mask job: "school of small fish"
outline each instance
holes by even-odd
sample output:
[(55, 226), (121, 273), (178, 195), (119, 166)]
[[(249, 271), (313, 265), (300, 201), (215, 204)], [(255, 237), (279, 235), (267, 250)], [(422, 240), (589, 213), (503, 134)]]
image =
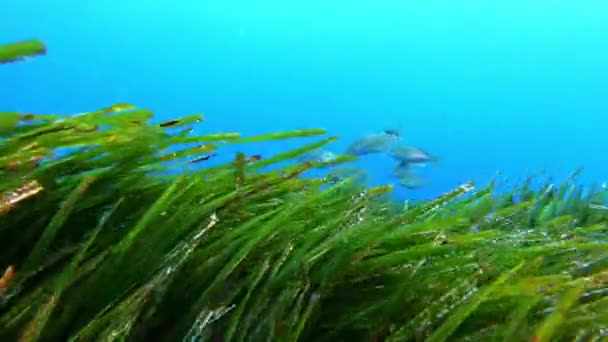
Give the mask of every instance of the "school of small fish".
[[(382, 131), (366, 135), (353, 141), (346, 150), (346, 154), (358, 157), (374, 154), (382, 154), (387, 155), (395, 161), (396, 165), (392, 171), (391, 175), (396, 178), (399, 184), (404, 187), (410, 189), (418, 188), (429, 183), (429, 181), (423, 178), (415, 172), (416, 167), (423, 167), (430, 163), (437, 163), (439, 158), (418, 147), (405, 145), (400, 144), (401, 140), (401, 135), (398, 130), (392, 129), (386, 129)], [(330, 151), (319, 149), (304, 156), (299, 160), (306, 161), (329, 162), (337, 158), (336, 154)], [(347, 174), (341, 174), (339, 178), (346, 178)], [(336, 174), (332, 174), (332, 179), (336, 178)]]
[[(396, 163), (391, 174), (398, 180), (399, 184), (410, 190), (428, 184), (427, 180), (418, 175), (415, 171), (416, 167), (424, 166), (430, 163), (437, 163), (439, 158), (417, 147), (400, 144), (402, 137), (398, 129), (387, 129), (363, 136), (354, 140), (347, 148), (344, 154), (358, 157), (362, 157), (373, 154), (382, 154), (390, 156)], [(305, 162), (314, 161), (330, 167), (332, 162), (339, 157), (336, 153), (322, 149), (318, 149), (300, 157), (299, 162)], [(350, 177), (355, 174), (359, 177), (366, 172), (356, 171), (352, 167), (332, 172), (328, 176), (333, 182)], [(118, 104), (101, 110), (95, 113), (111, 112), (134, 109), (134, 106), (127, 104)], [(188, 163), (197, 163), (207, 161), (217, 156), (215, 152), (192, 159)], [(262, 160), (260, 153), (245, 157), (245, 163), (250, 164)], [(163, 128), (169, 128), (181, 124), (181, 120), (172, 120), (158, 124)], [(0, 214), (12, 207), (3, 201), (0, 205)], [(30, 160), (34, 167), (38, 166), (42, 157), (36, 156)], [(14, 169), (18, 165), (8, 164), (8, 170)], [(74, 116), (88, 114), (86, 113), (79, 113)]]

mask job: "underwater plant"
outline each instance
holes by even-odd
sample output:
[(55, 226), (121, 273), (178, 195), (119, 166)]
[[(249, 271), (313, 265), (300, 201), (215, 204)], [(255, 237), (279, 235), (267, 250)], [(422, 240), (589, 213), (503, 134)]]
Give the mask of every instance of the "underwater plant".
[(41, 41), (37, 40), (30, 40), (16, 43), (0, 45), (0, 64), (2, 64), (14, 62), (21, 61), (27, 58), (46, 54), (46, 46)]
[[(246, 137), (231, 132), (200, 136), (192, 134), (192, 127), (204, 121), (202, 115), (192, 115), (159, 124), (151, 123), (153, 112), (125, 103), (73, 116), (0, 112), (0, 267), (4, 270), (0, 279), (0, 339), (7, 341), (69, 340), (246, 341), (349, 340), (372, 341), (472, 341), (494, 339), (510, 341), (595, 340), (603, 338), (608, 320), (608, 260), (606, 190), (601, 188), (582, 189), (573, 177), (559, 186), (549, 183), (537, 190), (530, 188), (531, 178), (509, 192), (499, 192), (494, 182), (476, 190), (470, 182), (431, 200), (400, 206), (387, 197), (392, 186), (364, 187), (352, 177), (299, 177), (306, 170), (327, 166), (321, 162), (301, 162), (264, 172), (264, 167), (299, 158), (335, 140), (319, 128)], [(239, 152), (231, 162), (217, 166), (204, 166), (210, 154), (221, 155), (223, 146), (293, 138), (318, 137), (317, 141), (263, 160), (251, 159)], [(27, 42), (0, 48), (0, 61), (13, 61), (40, 54), (40, 43)], [(331, 161), (334, 166), (352, 159), (339, 156)]]

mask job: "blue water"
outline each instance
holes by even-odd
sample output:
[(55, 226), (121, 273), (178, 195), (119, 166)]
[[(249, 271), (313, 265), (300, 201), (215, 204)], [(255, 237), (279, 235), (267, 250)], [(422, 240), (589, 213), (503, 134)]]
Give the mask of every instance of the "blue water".
[[(577, 166), (585, 166), (584, 182), (603, 182), (608, 164), (606, 130), (608, 126), (608, 2), (598, 0), (576, 1), (535, 1), (531, 0), (485, 1), (422, 0), (408, 1), (279, 1), (107, 0), (102, 2), (21, 0), (4, 2), (0, 7), (0, 43), (38, 37), (47, 43), (49, 56), (0, 67), (0, 109), (34, 112), (74, 113), (93, 110), (118, 102), (129, 102), (154, 110), (160, 120), (202, 111), (208, 119), (199, 132), (237, 131), (247, 135), (292, 129), (322, 127), (342, 139), (331, 148), (340, 153), (356, 137), (389, 127), (401, 128), (405, 143), (421, 147), (441, 157), (441, 164), (420, 170), (432, 183), (417, 190), (397, 189), (399, 197), (422, 198), (442, 193), (471, 178), (482, 185), (499, 171), (516, 179), (544, 168), (549, 175), (562, 179)], [(370, 171), (372, 184), (395, 182), (390, 176), (391, 160), (382, 156), (372, 156), (358, 162)], [(269, 155), (295, 144), (260, 146), (258, 153)]]

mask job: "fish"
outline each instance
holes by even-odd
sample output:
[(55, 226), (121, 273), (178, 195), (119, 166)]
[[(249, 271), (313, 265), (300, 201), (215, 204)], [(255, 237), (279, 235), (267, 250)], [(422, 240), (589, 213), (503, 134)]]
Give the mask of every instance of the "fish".
[(352, 178), (355, 182), (360, 183), (364, 183), (366, 180), (368, 175), (366, 171), (360, 168), (354, 167), (343, 167), (341, 168), (333, 169), (326, 174), (324, 179), (329, 182), (333, 184), (341, 182), (347, 179), (351, 179)]
[(260, 154), (256, 154), (245, 158), (245, 162), (249, 164), (252, 163), (253, 163), (262, 159), (262, 156)]
[(337, 159), (337, 155), (330, 151), (322, 151), (322, 152), (317, 160), (317, 161), (325, 163), (331, 162)]
[(401, 139), (401, 137), (398, 131), (393, 129), (386, 129), (380, 132), (368, 135), (354, 141), (348, 148), (346, 153), (355, 156), (360, 156), (377, 153), (385, 153)]
[(391, 135), (396, 137), (400, 137), (400, 134), (398, 130), (394, 129), (385, 129), (383, 132), (388, 135)]
[(191, 163), (197, 163), (202, 161), (206, 161), (218, 155), (214, 154), (210, 154), (208, 155), (204, 155), (206, 156), (199, 157), (188, 162)]
[(321, 149), (318, 149), (306, 154), (297, 159), (301, 162), (310, 162), (310, 161), (322, 163), (329, 163), (337, 159), (337, 155), (333, 152)]
[(423, 150), (416, 147), (408, 146), (396, 146), (391, 149), (390, 154), (392, 158), (398, 162), (398, 167), (402, 167), (409, 166), (415, 164), (419, 166), (423, 166), (427, 164), (432, 162), (437, 163), (439, 160), (439, 158), (435, 156), (430, 154)]
[(410, 166), (404, 165), (406, 166), (398, 166), (393, 170), (393, 174), (397, 179), (399, 184), (404, 187), (408, 189), (416, 189), (426, 185), (428, 185), (429, 181), (423, 178), (414, 172)]
[(181, 122), (181, 120), (173, 120), (169, 121), (163, 122), (158, 125), (161, 127), (170, 127), (175, 125)]

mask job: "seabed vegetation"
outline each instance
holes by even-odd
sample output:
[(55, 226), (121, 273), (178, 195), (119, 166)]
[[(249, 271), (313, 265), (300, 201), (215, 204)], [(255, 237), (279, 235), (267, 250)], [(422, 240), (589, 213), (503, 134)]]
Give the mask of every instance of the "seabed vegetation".
[[(0, 112), (0, 341), (449, 341), (605, 341), (608, 324), (608, 212), (605, 207), (606, 190), (601, 187), (582, 188), (571, 179), (561, 184), (547, 184), (533, 190), (531, 178), (507, 192), (493, 182), (478, 189), (467, 183), (437, 198), (401, 208), (392, 204), (388, 196), (392, 186), (368, 187), (347, 178), (334, 182), (322, 177), (299, 177), (309, 169), (323, 167), (322, 163), (296, 162), (264, 172), (265, 167), (291, 160), (333, 141), (321, 128), (245, 137), (235, 133), (192, 135), (192, 127), (202, 121), (202, 115), (192, 115), (159, 124), (151, 123), (153, 112), (125, 103), (73, 116)], [(240, 152), (229, 163), (206, 167), (203, 159), (229, 145), (296, 138), (317, 139), (297, 149), (253, 162)], [(30, 41), (0, 46), (0, 63), (14, 62), (47, 52), (43, 42)], [(195, 162), (202, 166), (186, 173), (183, 166)], [(332, 164), (348, 163), (351, 157), (338, 157)]]

